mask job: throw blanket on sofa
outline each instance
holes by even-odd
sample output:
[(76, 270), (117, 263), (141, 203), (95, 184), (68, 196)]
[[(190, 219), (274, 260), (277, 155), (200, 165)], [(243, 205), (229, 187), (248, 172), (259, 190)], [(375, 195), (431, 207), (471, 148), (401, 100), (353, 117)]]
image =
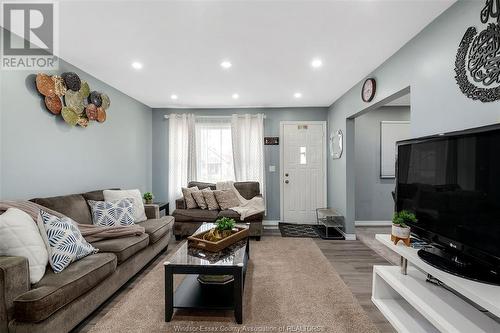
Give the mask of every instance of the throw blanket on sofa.
[[(86, 224), (80, 224), (73, 221), (79, 229), (85, 239), (89, 242), (93, 242), (104, 239), (123, 237), (129, 236), (140, 235), (145, 233), (144, 227), (138, 225), (105, 227)], [(39, 212), (41, 210), (58, 217), (64, 217), (64, 215), (60, 213), (37, 204), (29, 201), (0, 201), (0, 214), (10, 208), (16, 208), (22, 210), (32, 217), (34, 221), (37, 221)]]
[(226, 181), (222, 182), (216, 182), (216, 190), (233, 190), (238, 199), (241, 205), (235, 207), (229, 208), (235, 211), (240, 214), (240, 218), (243, 222), (247, 217), (254, 215), (265, 212), (265, 204), (263, 199), (261, 196), (257, 196), (249, 200), (245, 199), (239, 192), (235, 187), (233, 181)]

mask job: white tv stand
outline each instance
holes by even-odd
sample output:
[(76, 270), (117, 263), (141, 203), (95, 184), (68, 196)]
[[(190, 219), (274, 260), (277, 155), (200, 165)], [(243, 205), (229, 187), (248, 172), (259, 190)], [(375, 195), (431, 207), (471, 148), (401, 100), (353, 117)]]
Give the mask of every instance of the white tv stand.
[[(397, 331), (410, 333), (425, 332), (456, 332), (473, 333), (487, 332), (491, 333), (500, 332), (500, 287), (468, 280), (445, 272), (427, 264), (418, 257), (416, 248), (407, 247), (400, 242), (396, 247), (390, 240), (390, 235), (377, 234), (376, 239), (402, 257), (402, 267), (396, 266), (374, 266), (373, 274), (372, 301)], [(445, 288), (426, 281), (428, 273), (456, 292), (485, 310), (498, 319), (494, 319), (488, 315)], [(406, 260), (409, 264), (406, 269)]]

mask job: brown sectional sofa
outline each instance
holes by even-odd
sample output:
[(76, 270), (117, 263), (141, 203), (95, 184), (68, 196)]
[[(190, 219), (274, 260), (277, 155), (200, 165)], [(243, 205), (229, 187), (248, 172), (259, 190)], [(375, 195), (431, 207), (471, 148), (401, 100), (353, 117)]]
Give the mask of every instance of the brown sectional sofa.
[[(0, 256), (0, 333), (25, 332), (68, 332), (97, 308), (157, 255), (166, 249), (170, 240), (174, 217), (168, 216), (160, 218), (158, 205), (145, 205), (148, 220), (137, 224), (145, 227), (146, 233), (140, 236), (126, 237), (98, 241), (91, 244), (100, 251), (73, 263), (58, 275), (48, 266), (44, 277), (37, 283), (31, 286), (29, 276), (28, 263), (26, 258)], [(104, 200), (102, 190), (85, 193), (48, 198), (37, 198), (32, 201), (66, 215), (80, 223), (92, 224), (90, 210), (85, 200)]]
[[(221, 217), (229, 217), (234, 219), (238, 222), (250, 223), (250, 235), (259, 240), (262, 234), (263, 228), (262, 222), (264, 213), (251, 216), (243, 221), (240, 220), (240, 215), (236, 212), (232, 210), (222, 210), (192, 209), (186, 209), (185, 199), (181, 198), (176, 200), (176, 208), (172, 214), (175, 219), (174, 228), (174, 235), (178, 240), (185, 236), (190, 236), (196, 231), (203, 222), (213, 222)], [(253, 197), (261, 195), (258, 182), (234, 182), (235, 187), (245, 199), (252, 199)], [(193, 181), (188, 183), (188, 187), (193, 187), (197, 186), (200, 190), (208, 187), (215, 191), (215, 184), (211, 183), (197, 182)]]

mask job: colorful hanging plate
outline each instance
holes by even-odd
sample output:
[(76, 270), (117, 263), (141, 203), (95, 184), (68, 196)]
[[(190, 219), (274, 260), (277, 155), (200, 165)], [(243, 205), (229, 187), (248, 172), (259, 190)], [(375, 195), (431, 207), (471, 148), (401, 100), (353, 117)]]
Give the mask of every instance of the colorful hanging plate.
[(56, 114), (56, 115), (61, 113), (62, 107), (62, 103), (59, 97), (58, 96), (54, 96), (50, 97), (51, 96), (46, 96), (45, 99), (45, 104), (47, 108), (51, 113)]
[(81, 87), (79, 91), (79, 92), (82, 97), (82, 98), (87, 99), (90, 93), (90, 89), (89, 85), (86, 81), (82, 81), (81, 83)]
[(72, 72), (66, 72), (61, 75), (67, 88), (72, 90), (75, 91), (79, 91), (81, 87), (81, 81), (79, 77), (76, 73)]
[(85, 109), (85, 111), (86, 115), (89, 120), (96, 120), (97, 118), (97, 107), (93, 104), (88, 104)]
[(63, 107), (61, 112), (62, 116), (66, 123), (67, 123), (72, 126), (74, 126), (78, 123), (79, 119), (79, 115), (70, 107)]
[(36, 83), (37, 89), (42, 95), (51, 97), (55, 95), (55, 86), (54, 82), (51, 77), (45, 74), (41, 73), (38, 73), (36, 77)]
[(102, 104), (102, 100), (99, 92), (95, 91), (92, 91), (90, 94), (89, 98), (89, 102), (97, 106), (95, 107), (100, 107)]
[(98, 107), (97, 110), (97, 121), (101, 123), (105, 121), (106, 119), (106, 112), (102, 107)]
[(110, 104), (110, 100), (108, 96), (105, 94), (103, 93), (100, 95), (101, 97), (102, 102), (101, 107), (106, 110), (109, 108)]
[(82, 98), (79, 92), (75, 92), (69, 93), (69, 91), (68, 91), (65, 96), (65, 102), (66, 106), (71, 107), (76, 113), (81, 114), (84, 110), (85, 106)]
[(60, 97), (64, 96), (67, 90), (63, 80), (61, 76), (54, 76), (56, 75), (52, 76), (52, 80), (54, 81), (55, 89), (55, 94)]
[(82, 127), (86, 128), (88, 126), (89, 122), (89, 121), (86, 117), (82, 116), (80, 116), (78, 120), (78, 123), (77, 124)]

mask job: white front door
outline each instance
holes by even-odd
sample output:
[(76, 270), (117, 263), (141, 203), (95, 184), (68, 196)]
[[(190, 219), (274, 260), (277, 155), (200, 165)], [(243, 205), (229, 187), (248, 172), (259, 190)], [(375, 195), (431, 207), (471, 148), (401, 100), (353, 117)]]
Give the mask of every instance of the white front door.
[(320, 121), (305, 121), (303, 122), (281, 122), (281, 164), (280, 168), (281, 190), (281, 218), (283, 222), (305, 224), (316, 223), (316, 209), (326, 207), (326, 122)]

